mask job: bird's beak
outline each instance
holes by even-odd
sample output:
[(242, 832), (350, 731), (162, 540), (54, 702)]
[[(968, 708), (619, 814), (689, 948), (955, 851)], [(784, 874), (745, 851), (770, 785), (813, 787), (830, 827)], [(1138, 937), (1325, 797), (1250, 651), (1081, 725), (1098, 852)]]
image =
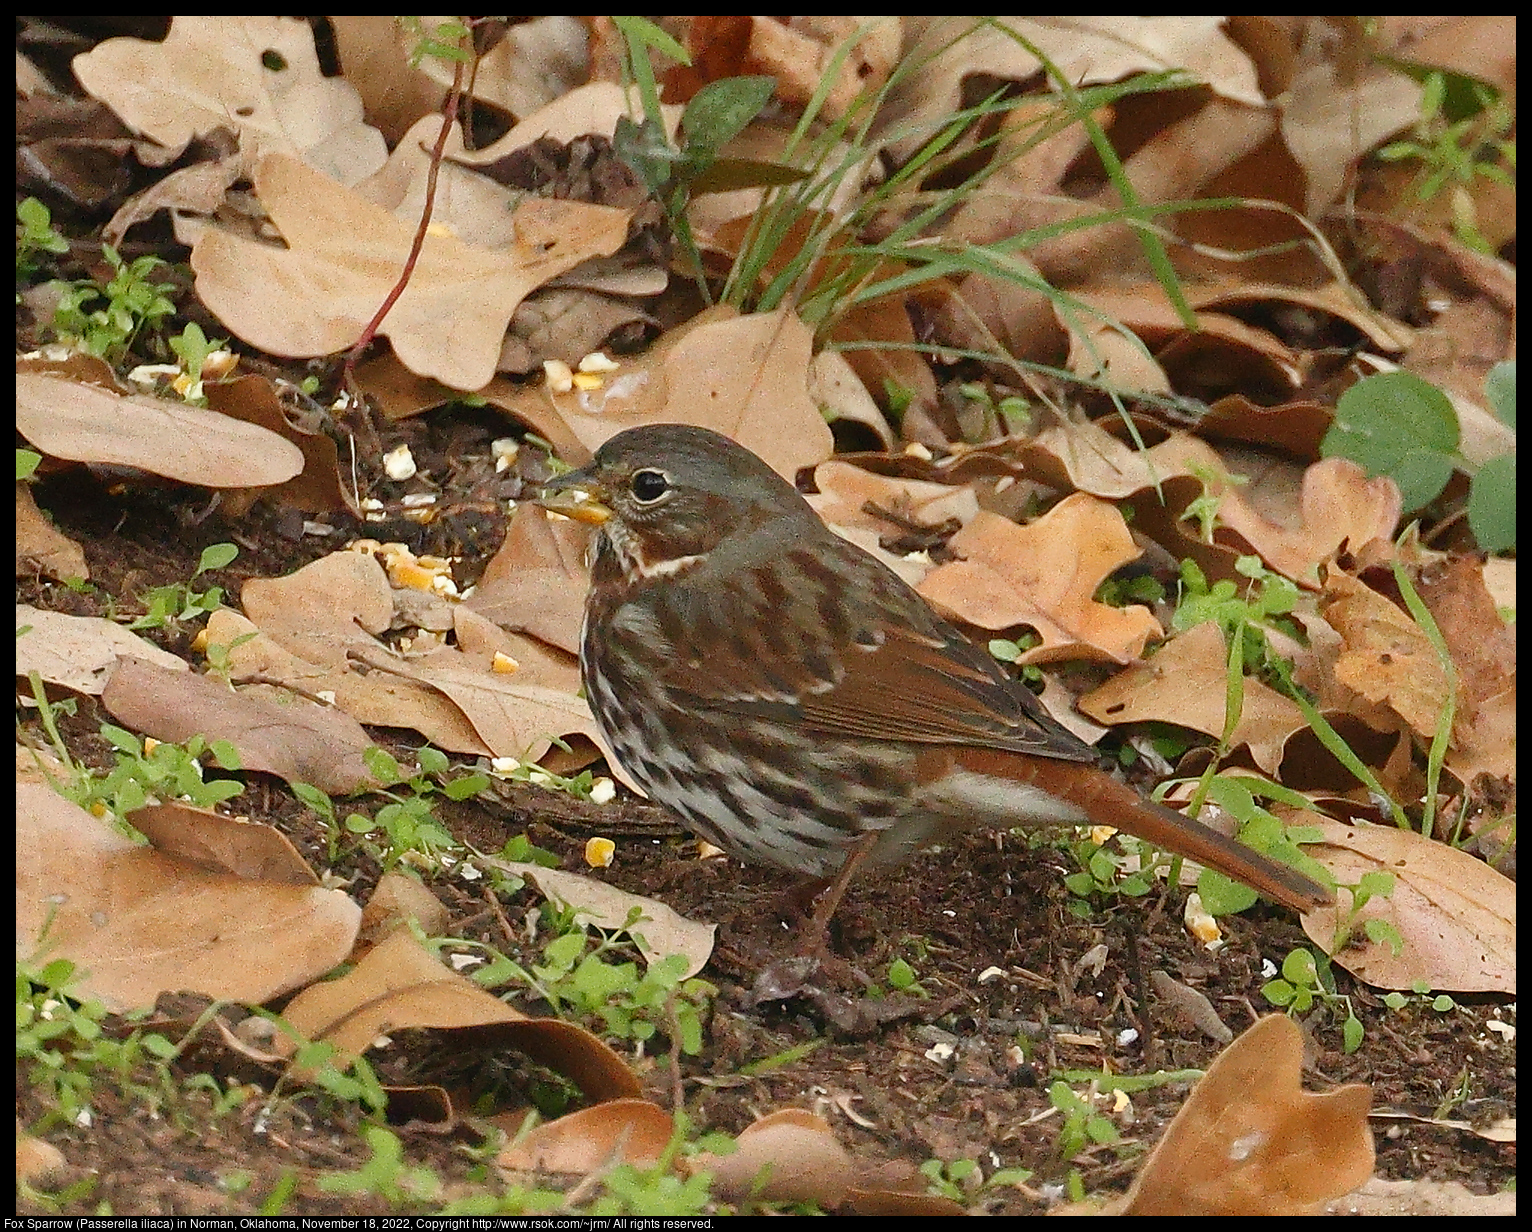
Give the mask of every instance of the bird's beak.
[(535, 501), (538, 506), (588, 525), (601, 525), (613, 516), (604, 487), (583, 468), (555, 478), (544, 485)]

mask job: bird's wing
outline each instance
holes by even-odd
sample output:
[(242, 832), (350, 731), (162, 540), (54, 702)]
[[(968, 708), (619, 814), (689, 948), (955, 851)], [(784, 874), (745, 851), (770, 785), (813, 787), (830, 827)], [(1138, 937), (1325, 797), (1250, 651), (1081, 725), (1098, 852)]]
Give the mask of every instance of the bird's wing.
[[(1091, 748), (1051, 718), (1031, 691), (1007, 677), (1000, 665), (935, 614), (921, 597), (869, 555), (837, 538), (830, 551), (821, 546), (811, 562), (792, 552), (755, 565), (767, 575), (742, 575), (724, 591), (709, 586), (706, 602), (688, 597), (685, 587), (663, 588), (656, 598), (656, 625), (676, 651), (665, 659), (662, 682), (673, 703), (727, 723), (733, 717), (766, 717), (828, 736), (976, 745), (1086, 763), (1096, 758)], [(716, 657), (700, 652), (702, 647), (717, 647)]]

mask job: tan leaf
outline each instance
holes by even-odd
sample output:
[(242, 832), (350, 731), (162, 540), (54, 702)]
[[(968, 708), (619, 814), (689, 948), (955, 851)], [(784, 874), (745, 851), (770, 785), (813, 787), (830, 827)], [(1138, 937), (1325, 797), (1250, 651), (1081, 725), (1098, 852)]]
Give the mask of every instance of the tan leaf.
[(1358, 580), (1336, 570), (1328, 570), (1324, 582), (1325, 589), (1320, 599), (1320, 613), (1342, 638), (1343, 646), (1334, 668), (1337, 679), (1369, 701), (1388, 704), (1419, 735), (1430, 740), (1451, 697), (1445, 668), (1424, 632), (1403, 609)]
[(202, 868), (123, 838), (106, 824), (42, 785), (18, 783), (17, 933), (23, 952), (45, 958), (68, 957), (82, 973), (78, 990), (118, 1011), (150, 1006), (162, 991), (194, 990), (215, 997), (259, 1003), (299, 987), (329, 971), (349, 953), (357, 931), (361, 909), (341, 892), (310, 886), (253, 881)]
[(44, 576), (58, 580), (71, 579), (89, 580), (90, 573), (82, 547), (60, 531), (37, 507), (30, 484), (18, 480), (16, 488), (16, 558), (18, 575), (34, 570)]
[[(523, 1137), (506, 1142), (495, 1161), (501, 1168), (514, 1171), (591, 1174), (623, 1162), (642, 1169), (657, 1166), (676, 1131), (672, 1117), (657, 1105), (642, 1099), (615, 1099), (538, 1125)], [(503, 1127), (514, 1134), (517, 1125), (505, 1123)]]
[(383, 875), (363, 910), (361, 926), (361, 941), (375, 945), (383, 936), (411, 920), (417, 923), (427, 937), (442, 936), (449, 922), (449, 913), (436, 896), (414, 876), (391, 870)]
[[(1118, 724), (1151, 720), (1176, 724), (1218, 739), (1225, 729), (1227, 652), (1220, 626), (1209, 620), (1170, 640), (1145, 662), (1130, 666), (1103, 684), (1079, 698), (1077, 705), (1082, 712), (1101, 723)], [(1230, 746), (1247, 745), (1257, 766), (1274, 775), (1282, 759), (1284, 743), (1292, 733), (1306, 726), (1306, 720), (1296, 704), (1259, 681), (1247, 678), (1243, 684), (1243, 704)]]
[[(688, 919), (657, 900), (624, 891), (595, 879), (527, 863), (509, 862), (482, 856), (480, 861), (533, 882), (557, 907), (576, 909), (578, 924), (596, 927), (608, 932), (626, 931), (649, 964), (673, 954), (682, 954), (688, 962), (679, 978), (690, 978), (704, 967), (712, 951), (716, 926)], [(630, 926), (627, 921), (635, 907), (642, 912), (638, 922)]]
[(166, 146), (182, 147), (193, 137), (223, 126), (240, 134), (245, 152), (284, 152), (300, 157), (333, 179), (350, 184), (377, 170), (387, 154), (382, 135), (362, 122), (362, 100), (347, 79), (322, 75), (310, 28), (304, 19), (273, 16), (176, 16), (163, 43), (125, 37), (108, 39), (73, 60), (73, 69), (85, 89), (111, 106), (129, 126)]
[(1169, 1217), (1316, 1214), (1324, 1202), (1359, 1187), (1371, 1175), (1375, 1155), (1366, 1119), (1372, 1096), (1368, 1086), (1346, 1086), (1319, 1096), (1301, 1090), (1303, 1039), (1299, 1027), (1281, 1014), (1259, 1020), (1221, 1053), (1198, 1084), (1135, 1178), (1124, 1214)]
[(204, 869), (225, 872), (244, 879), (301, 886), (316, 886), (320, 881), (287, 837), (271, 826), (251, 823), (176, 801), (136, 809), (125, 819), (151, 842), (158, 852)]
[(824, 1206), (836, 1206), (855, 1182), (852, 1158), (823, 1119), (799, 1108), (785, 1108), (757, 1120), (738, 1135), (736, 1152), (722, 1157), (703, 1153), (691, 1158), (691, 1167), (712, 1172), (714, 1192), (731, 1202), (751, 1196), (769, 1201), (816, 1202)]
[[(638, 1096), (639, 1082), (621, 1059), (599, 1040), (574, 1024), (555, 1019), (531, 1019), (445, 966), (405, 929), (390, 934), (340, 979), (309, 986), (289, 1003), (283, 1016), (308, 1039), (329, 1041), (345, 1056), (360, 1056), (387, 1032), (411, 1028), (473, 1032), (459, 1037), (456, 1046), (512, 1047), (571, 1078), (594, 1101)], [(277, 1040), (287, 1056), (296, 1048), (296, 1042), (281, 1034)]]
[[(287, 155), (263, 157), (254, 174), (257, 194), (290, 247), (277, 249), (211, 229), (198, 241), (191, 257), (199, 296), (244, 341), (281, 356), (313, 357), (352, 346), (399, 279), (416, 229)], [(489, 250), (446, 236), (428, 235), (408, 284), (380, 327), (407, 368), (458, 389), (476, 390), (491, 380), (509, 318), (528, 293), (592, 255), (611, 255), (625, 240), (629, 212), (569, 201), (527, 198), (513, 216), (516, 242), (509, 250)]]
[(195, 736), (231, 742), (238, 751), (241, 769), (273, 773), (290, 782), (304, 781), (330, 794), (348, 794), (374, 782), (360, 755), (373, 743), (356, 720), (339, 710), (296, 697), (287, 706), (251, 693), (237, 692), (217, 680), (186, 671), (172, 671), (138, 659), (122, 659), (101, 693), (104, 707), (125, 726), (167, 742), (182, 743)]
[(917, 588), (924, 597), (966, 622), (994, 631), (1025, 623), (1039, 632), (1043, 643), (1024, 653), (1021, 662), (1032, 663), (1081, 657), (1127, 663), (1141, 654), (1148, 640), (1162, 631), (1146, 607), (1113, 608), (1093, 600), (1095, 590), (1115, 569), (1141, 555), (1116, 508), (1082, 493), (1074, 493), (1026, 528), (983, 510), (949, 542), (963, 559), (937, 567)]
[(149, 397), (124, 397), (97, 387), (27, 372), (17, 372), (17, 428), (42, 453), (75, 461), (113, 463), (188, 483), (215, 488), (266, 486), (285, 482), (303, 470), (303, 456), (296, 446), (267, 430), (201, 408)]
[(518, 503), (500, 548), (490, 560), (473, 594), (463, 603), (465, 607), (501, 627), (524, 632), (572, 654), (577, 654), (589, 574), (584, 560), (590, 536), (589, 529), (566, 518), (553, 519), (529, 502)]
[(649, 423), (689, 423), (717, 430), (757, 453), (780, 474), (792, 480), (799, 469), (827, 459), (833, 449), (833, 434), (807, 393), (813, 334), (788, 310), (740, 317), (721, 307), (705, 311), (662, 337), (646, 355), (606, 376), (602, 389), (555, 394), (542, 387), (501, 403), (551, 440), (559, 433), (572, 434), (590, 453), (621, 429)]
[[(1335, 937), (1351, 907), (1347, 894), (1338, 895), (1341, 905), (1305, 913), (1304, 930), (1343, 966), (1373, 986), (1403, 990), (1423, 980), (1429, 988), (1446, 991), (1514, 993), (1516, 952), (1516, 887), (1513, 881), (1480, 860), (1445, 844), (1393, 826), (1346, 824), (1315, 817), (1301, 820), (1321, 824), (1328, 850), (1311, 847), (1309, 852), (1322, 859), (1340, 885), (1353, 884), (1366, 872), (1393, 873), (1397, 883), (1391, 897), (1372, 897), (1351, 927), (1351, 943), (1336, 951)], [(1389, 923), (1403, 940), (1404, 949), (1397, 957), (1387, 942), (1369, 942), (1363, 932), (1363, 922), (1374, 917)]]
[(136, 658), (150, 661), (167, 670), (187, 671), (186, 662), (112, 621), (95, 617), (77, 617), (17, 604), (17, 632), (26, 626), (29, 631), (17, 637), (17, 674), (23, 676), (35, 669), (44, 682), (60, 684), (80, 693), (99, 696), (121, 658)]

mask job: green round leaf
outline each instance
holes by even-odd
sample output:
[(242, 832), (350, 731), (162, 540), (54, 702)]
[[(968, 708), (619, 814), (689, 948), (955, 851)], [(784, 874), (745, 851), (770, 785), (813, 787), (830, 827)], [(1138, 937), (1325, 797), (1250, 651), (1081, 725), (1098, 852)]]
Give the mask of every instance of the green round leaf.
[(1490, 371), (1485, 382), (1486, 398), (1496, 416), (1509, 427), (1516, 428), (1516, 360), (1498, 362)]
[(1503, 454), (1486, 461), (1473, 477), (1467, 509), (1468, 523), (1481, 550), (1492, 553), (1506, 551), (1516, 545), (1516, 459), (1514, 454)]

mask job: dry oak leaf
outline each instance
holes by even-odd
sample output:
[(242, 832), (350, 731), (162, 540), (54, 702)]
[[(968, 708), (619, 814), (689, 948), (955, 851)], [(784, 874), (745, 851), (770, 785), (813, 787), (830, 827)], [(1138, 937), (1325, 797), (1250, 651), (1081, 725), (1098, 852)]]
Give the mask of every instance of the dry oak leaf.
[(827, 1207), (837, 1206), (856, 1182), (854, 1160), (824, 1119), (799, 1108), (785, 1108), (756, 1120), (738, 1135), (735, 1153), (720, 1156), (703, 1153), (689, 1160), (690, 1168), (712, 1172), (714, 1192), (728, 1200), (737, 1201), (749, 1196), (769, 1201), (815, 1202)]
[(118, 1011), (150, 1006), (162, 991), (194, 990), (218, 998), (259, 1002), (300, 987), (330, 970), (351, 951), (362, 911), (346, 894), (313, 886), (251, 880), (209, 870), (124, 838), (99, 819), (40, 784), (17, 783), (17, 936), (24, 953), (70, 958), (82, 974), (79, 990)]
[[(207, 231), (191, 254), (198, 295), (229, 329), (248, 342), (281, 357), (316, 357), (352, 346), (397, 283), (413, 242), (415, 228), (290, 156), (263, 157), (254, 174), (257, 195), (289, 245), (286, 249), (254, 243), (225, 232)], [(452, 238), (428, 234), (407, 286), (380, 326), (406, 368), (460, 390), (476, 390), (491, 381), (511, 314), (531, 291), (590, 257), (615, 253), (625, 241), (629, 212), (576, 202), (527, 198), (515, 214), (516, 244), (508, 251), (489, 250)]]
[(589, 529), (564, 517), (555, 519), (524, 501), (514, 510), (502, 545), (489, 562), (474, 592), (462, 605), (504, 629), (527, 633), (570, 654), (577, 654), (589, 574), (584, 562), (590, 535)]
[(1403, 609), (1360, 581), (1333, 568), (1326, 571), (1319, 603), (1320, 613), (1341, 637), (1343, 643), (1334, 667), (1335, 678), (1371, 703), (1388, 705), (1422, 738), (1432, 739), (1445, 708), (1454, 700), (1444, 665), (1425, 633)]
[(1120, 514), (1112, 505), (1077, 492), (1024, 528), (997, 514), (981, 511), (950, 540), (950, 548), (964, 558), (935, 568), (917, 588), (926, 599), (965, 622), (994, 631), (1025, 623), (1036, 629), (1043, 642), (1023, 654), (1021, 661), (1028, 664), (1068, 658), (1086, 658), (1126, 663), (1140, 656), (1149, 639), (1163, 633), (1148, 607), (1114, 608), (1093, 600), (1095, 590), (1113, 571), (1141, 555)]
[[(530, 389), (504, 403), (509, 412), (531, 424), (550, 441), (573, 435), (589, 453), (624, 428), (653, 423), (686, 423), (714, 429), (756, 453), (786, 479), (793, 480), (800, 468), (827, 460), (833, 449), (833, 434), (808, 392), (813, 334), (790, 310), (740, 316), (725, 307), (714, 307), (663, 336), (647, 354), (607, 375), (601, 389), (552, 394), (546, 388)], [(569, 459), (583, 464), (585, 456)]]
[[(639, 1080), (610, 1048), (575, 1024), (555, 1019), (531, 1019), (451, 970), (417, 941), (409, 930), (397, 930), (384, 939), (341, 978), (305, 988), (287, 1006), (283, 1017), (307, 1039), (331, 1042), (340, 1053), (354, 1058), (371, 1048), (389, 1031), (419, 1028), (471, 1033), (466, 1039), (459, 1034), (455, 1048), (467, 1047), (470, 1041), (493, 1048), (513, 1047), (540, 1063), (567, 1075), (593, 1101), (637, 1097)], [(276, 1040), (285, 1056), (295, 1051), (298, 1043), (284, 1034)]]
[[(1217, 739), (1224, 734), (1227, 710), (1227, 649), (1219, 624), (1207, 621), (1168, 641), (1148, 661), (1130, 666), (1077, 700), (1079, 710), (1100, 723), (1117, 724), (1154, 720), (1189, 728)], [(1247, 745), (1257, 766), (1273, 775), (1282, 761), (1283, 745), (1293, 732), (1306, 726), (1306, 720), (1296, 704), (1258, 680), (1244, 680), (1241, 714), (1231, 739), (1231, 746)]]
[(125, 37), (108, 39), (72, 61), (75, 73), (86, 90), (112, 107), (130, 127), (169, 147), (178, 147), (221, 126), (236, 131), (247, 154), (288, 152), (341, 183), (353, 184), (381, 167), (387, 154), (383, 135), (363, 122), (361, 96), (346, 78), (323, 76), (308, 21), (276, 16), (176, 16), (163, 43)]
[(1252, 1025), (1215, 1059), (1134, 1179), (1124, 1215), (1300, 1215), (1317, 1213), (1325, 1202), (1361, 1186), (1373, 1172), (1374, 1150), (1367, 1120), (1372, 1091), (1365, 1085), (1346, 1086), (1321, 1095), (1302, 1091), (1303, 1036), (1297, 1025), (1283, 1015), (1271, 1015)]
[[(1404, 991), (1422, 980), (1432, 989), (1455, 992), (1516, 992), (1516, 883), (1481, 860), (1450, 846), (1392, 826), (1341, 823), (1318, 817), (1304, 817), (1297, 820), (1320, 823), (1326, 848), (1308, 847), (1309, 853), (1322, 860), (1340, 885), (1355, 884), (1365, 872), (1393, 873), (1396, 883), (1392, 895), (1371, 897), (1358, 920), (1350, 921), (1351, 941), (1336, 952), (1337, 933), (1347, 922), (1350, 904), (1343, 893), (1340, 905), (1304, 913), (1303, 925), (1310, 938), (1334, 955), (1334, 960), (1371, 985)], [(1362, 933), (1362, 922), (1375, 917), (1390, 923), (1405, 943), (1398, 956), (1387, 942), (1369, 942)]]

